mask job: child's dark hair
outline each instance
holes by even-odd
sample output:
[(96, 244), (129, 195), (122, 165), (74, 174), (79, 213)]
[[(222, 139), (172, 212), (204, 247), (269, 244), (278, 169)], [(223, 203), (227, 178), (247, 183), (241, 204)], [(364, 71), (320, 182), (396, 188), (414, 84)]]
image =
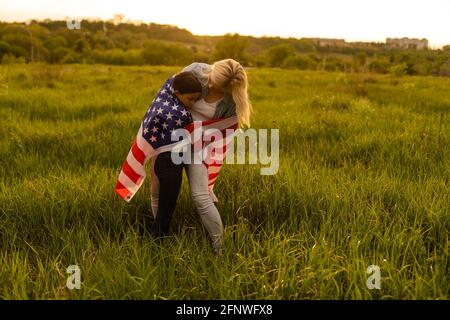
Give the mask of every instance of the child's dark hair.
[(182, 94), (193, 93), (200, 93), (202, 92), (202, 88), (200, 83), (198, 79), (191, 73), (193, 72), (185, 71), (175, 75), (173, 82), (173, 87), (174, 91), (178, 91)]

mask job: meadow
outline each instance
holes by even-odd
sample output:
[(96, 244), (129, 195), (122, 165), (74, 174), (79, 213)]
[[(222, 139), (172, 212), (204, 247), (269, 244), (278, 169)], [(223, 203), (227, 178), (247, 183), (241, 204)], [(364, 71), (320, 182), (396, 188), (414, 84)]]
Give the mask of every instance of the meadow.
[[(0, 67), (0, 299), (449, 299), (450, 157), (450, 78), (301, 71), (263, 68), (249, 69), (249, 94), (255, 110), (252, 128), (279, 128), (280, 166), (276, 175), (260, 176), (260, 165), (225, 165), (215, 187), (225, 228), (225, 248), (223, 256), (215, 256), (190, 196), (185, 175), (170, 236), (157, 242), (146, 233), (150, 220), (150, 177), (128, 205), (113, 192), (117, 177), (146, 109), (164, 80), (181, 68), (158, 66), (136, 66), (13, 64)], [(79, 265), (81, 272), (81, 289), (69, 290), (66, 285), (68, 265)], [(380, 266), (382, 289), (368, 289), (366, 268), (371, 265)]]

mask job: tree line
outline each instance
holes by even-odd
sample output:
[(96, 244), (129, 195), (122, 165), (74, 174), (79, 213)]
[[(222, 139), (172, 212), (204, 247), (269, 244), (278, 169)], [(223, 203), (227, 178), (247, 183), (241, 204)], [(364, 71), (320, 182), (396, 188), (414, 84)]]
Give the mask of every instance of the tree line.
[(196, 36), (187, 30), (169, 25), (137, 23), (115, 23), (108, 21), (81, 20), (79, 29), (70, 27), (67, 21), (54, 21), (48, 19), (41, 21), (34, 20), (29, 23), (10, 23), (0, 22), (0, 63), (18, 63), (41, 62), (53, 64), (66, 63), (99, 63), (117, 65), (186, 65), (194, 61), (210, 63), (225, 58), (234, 58), (249, 67), (270, 67), (294, 69), (353, 72), (391, 73), (397, 75), (421, 75), (450, 76), (450, 45), (437, 50), (394, 49), (387, 47), (385, 43), (346, 43), (342, 45), (324, 45), (315, 39), (303, 38), (258, 37), (244, 36), (237, 34), (226, 34), (222, 36)]

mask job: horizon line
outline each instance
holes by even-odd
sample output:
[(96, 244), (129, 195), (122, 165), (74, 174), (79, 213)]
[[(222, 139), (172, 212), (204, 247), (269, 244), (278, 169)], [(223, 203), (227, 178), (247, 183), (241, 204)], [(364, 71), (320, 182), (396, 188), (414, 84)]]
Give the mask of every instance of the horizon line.
[[(404, 38), (422, 40), (428, 40), (428, 49), (441, 49), (445, 46), (450, 45), (450, 43), (432, 43), (426, 38), (402, 35), (404, 36), (385, 36), (384, 40), (376, 39), (369, 40), (369, 39), (364, 40), (358, 39), (352, 39), (336, 37), (318, 36), (314, 36), (302, 37), (290, 35), (258, 34), (260, 35), (252, 34), (244, 34), (237, 32), (214, 33), (204, 34), (195, 33), (187, 28), (177, 25), (159, 22), (128, 19), (118, 23), (114, 23), (114, 18), (105, 19), (93, 16), (83, 16), (74, 18), (84, 20), (91, 22), (101, 21), (102, 22), (111, 22), (115, 24), (115, 25), (123, 23), (134, 24), (136, 25), (143, 24), (149, 25), (153, 23), (154, 24), (172, 26), (189, 32), (195, 36), (214, 36), (218, 37), (230, 34), (238, 34), (239, 36), (259, 38), (269, 38), (292, 39), (316, 39), (339, 40), (343, 40), (347, 43), (386, 43), (387, 38), (396, 39), (400, 39)], [(2, 20), (5, 18), (0, 18), (0, 23), (23, 23), (27, 24), (33, 21), (40, 22), (45, 22), (46, 20), (55, 21), (67, 21), (68, 15), (63, 18), (56, 18), (58, 19), (48, 17), (44, 18), (29, 18), (25, 20)]]

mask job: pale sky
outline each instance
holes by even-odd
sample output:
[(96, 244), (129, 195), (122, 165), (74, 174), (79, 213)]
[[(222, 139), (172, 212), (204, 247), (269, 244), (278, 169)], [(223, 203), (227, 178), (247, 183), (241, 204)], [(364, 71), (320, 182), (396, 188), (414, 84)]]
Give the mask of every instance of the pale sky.
[(151, 0), (0, 0), (0, 21), (25, 21), (32, 18), (36, 19), (93, 18), (111, 19), (116, 13), (125, 14), (125, 20), (141, 20), (147, 23), (151, 22), (174, 25), (187, 29), (196, 35), (221, 35), (229, 32), (244, 35), (294, 37), (298, 38), (307, 37), (340, 38), (349, 41), (371, 41), (384, 42), (387, 37), (427, 38), (431, 47), (436, 48), (450, 43), (450, 0), (275, 0), (161, 0), (157, 1)]

